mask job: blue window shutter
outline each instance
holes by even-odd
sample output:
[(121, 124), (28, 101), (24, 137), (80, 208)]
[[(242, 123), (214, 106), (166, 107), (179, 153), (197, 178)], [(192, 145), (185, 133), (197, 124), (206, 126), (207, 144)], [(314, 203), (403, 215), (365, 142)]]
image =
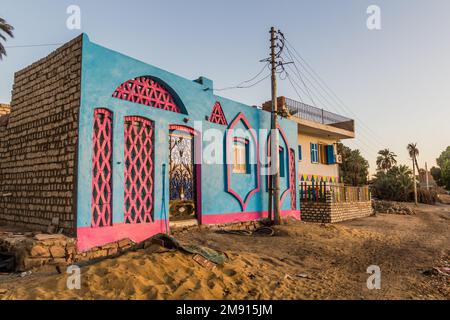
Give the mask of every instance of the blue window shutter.
[(336, 160), (335, 162), (334, 147), (333, 145), (328, 145), (327, 148), (327, 163), (330, 164), (335, 164)]
[(311, 162), (314, 163), (315, 161), (314, 162), (315, 157), (314, 148), (314, 144), (312, 143), (310, 144), (311, 154)]
[(300, 162), (302, 159), (302, 147), (300, 144), (298, 147), (298, 155)]

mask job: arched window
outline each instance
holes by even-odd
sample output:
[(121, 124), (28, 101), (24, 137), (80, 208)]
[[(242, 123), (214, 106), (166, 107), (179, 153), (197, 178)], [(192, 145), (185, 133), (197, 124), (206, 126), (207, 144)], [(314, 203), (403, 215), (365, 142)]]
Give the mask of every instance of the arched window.
[(115, 91), (112, 96), (115, 98), (124, 100), (152, 107), (177, 113), (186, 113), (180, 102), (164, 85), (150, 77), (142, 76), (127, 81), (120, 85)]
[(113, 115), (112, 112), (106, 109), (99, 108), (94, 111), (93, 144), (92, 173), (91, 226), (95, 228), (100, 227), (112, 226), (112, 211), (111, 207), (112, 199), (112, 119)]

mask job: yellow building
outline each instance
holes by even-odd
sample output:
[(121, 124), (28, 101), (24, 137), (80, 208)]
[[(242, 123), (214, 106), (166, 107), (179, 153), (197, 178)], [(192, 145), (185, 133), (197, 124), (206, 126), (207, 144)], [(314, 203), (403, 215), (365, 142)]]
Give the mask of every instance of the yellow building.
[[(278, 102), (279, 110), (283, 110), (287, 114), (289, 114), (289, 118), (298, 124), (298, 147), (299, 151), (298, 170), (301, 182), (326, 182), (330, 184), (339, 184), (341, 180), (339, 174), (339, 165), (342, 160), (341, 156), (337, 152), (337, 143), (344, 139), (350, 139), (355, 137), (354, 120), (284, 97), (279, 97)], [(268, 111), (272, 108), (270, 101), (263, 104), (263, 109)]]

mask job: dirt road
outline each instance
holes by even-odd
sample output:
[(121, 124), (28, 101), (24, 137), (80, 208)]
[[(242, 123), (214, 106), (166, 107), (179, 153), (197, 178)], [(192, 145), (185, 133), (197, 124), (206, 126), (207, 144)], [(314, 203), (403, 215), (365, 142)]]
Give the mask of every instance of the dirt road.
[[(444, 276), (425, 275), (421, 272), (450, 262), (450, 205), (429, 206), (420, 205), (415, 216), (407, 216), (380, 214), (376, 216), (335, 225), (323, 226), (298, 222), (291, 222), (277, 228), (277, 236), (269, 238), (219, 234), (205, 231), (183, 234), (178, 237), (181, 242), (201, 244), (224, 251), (230, 256), (225, 265), (214, 270), (208, 270), (194, 262), (191, 256), (178, 252), (151, 253), (144, 250), (128, 253), (117, 258), (107, 260), (82, 268), (81, 280), (82, 290), (67, 290), (67, 274), (38, 272), (23, 278), (17, 276), (0, 278), (0, 299), (315, 299), (450, 299), (450, 279)], [(366, 282), (369, 275), (365, 272), (371, 264), (381, 267), (381, 290), (367, 290)]]

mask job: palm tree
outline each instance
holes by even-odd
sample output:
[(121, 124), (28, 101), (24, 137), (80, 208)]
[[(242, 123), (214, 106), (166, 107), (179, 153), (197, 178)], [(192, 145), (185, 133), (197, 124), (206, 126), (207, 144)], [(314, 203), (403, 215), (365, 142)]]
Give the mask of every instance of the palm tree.
[(417, 197), (417, 191), (416, 176), (415, 171), (416, 173), (416, 167), (418, 171), (419, 169), (417, 158), (419, 154), (419, 151), (417, 147), (417, 143), (409, 143), (407, 146), (407, 148), (409, 155), (411, 158), (413, 162), (413, 172), (414, 188), (415, 204), (417, 205), (418, 202)]
[(391, 168), (397, 164), (397, 160), (396, 159), (397, 155), (389, 150), (390, 149), (383, 149), (385, 150), (380, 150), (378, 153), (379, 156), (377, 158), (376, 163), (379, 170), (384, 170), (382, 171), (386, 172)]
[(409, 155), (413, 161), (417, 169), (418, 171), (419, 169), (417, 158), (419, 155), (419, 151), (417, 147), (417, 143), (412, 143), (408, 144), (407, 148)]
[[(11, 32), (15, 29), (10, 25), (2, 18), (0, 18), (0, 40), (6, 41), (6, 36), (3, 34), (5, 34), (12, 38), (14, 37), (13, 32)], [(0, 60), (2, 60), (3, 56), (6, 56), (6, 52), (5, 48), (1, 42), (0, 43)]]

